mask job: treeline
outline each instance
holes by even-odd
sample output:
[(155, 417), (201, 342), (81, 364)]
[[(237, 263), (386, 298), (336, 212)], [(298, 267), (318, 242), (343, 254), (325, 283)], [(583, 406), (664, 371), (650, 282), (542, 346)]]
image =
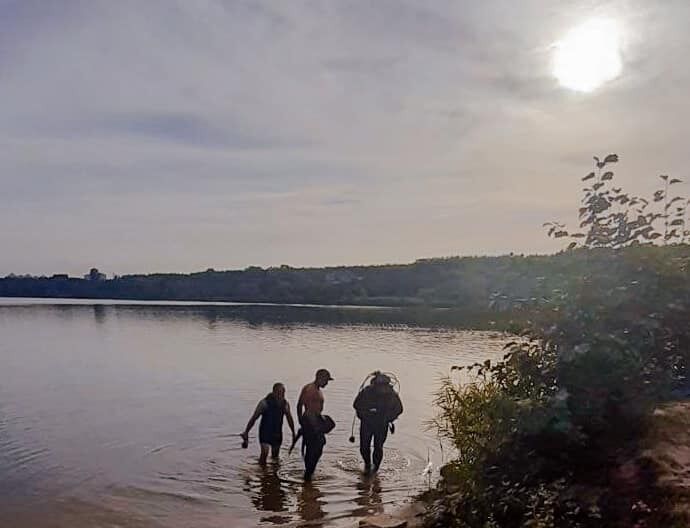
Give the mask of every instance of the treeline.
[(223, 301), (253, 303), (274, 303), (426, 307), (443, 307), (474, 311), (506, 312), (532, 305), (552, 296), (554, 290), (567, 289), (569, 283), (585, 274), (608, 272), (606, 260), (588, 250), (578, 250), (547, 256), (460, 257), (422, 260), (406, 265), (365, 266), (321, 268), (293, 268), (285, 266), (266, 269), (255, 267), (233, 271), (208, 271), (189, 274), (126, 275), (106, 280), (92, 280), (62, 276), (46, 277), (25, 277), (10, 276), (0, 279), (0, 296), (148, 300)]

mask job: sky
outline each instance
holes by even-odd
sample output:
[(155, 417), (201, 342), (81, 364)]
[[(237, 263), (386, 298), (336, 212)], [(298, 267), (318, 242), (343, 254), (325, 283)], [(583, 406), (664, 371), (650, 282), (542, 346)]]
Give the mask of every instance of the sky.
[[(94, 266), (107, 273), (164, 272), (280, 265), (309, 266), (403, 262), (435, 256), (554, 252), (563, 245), (544, 236), (543, 222), (571, 219), (578, 206), (580, 178), (591, 169), (592, 155), (620, 154), (616, 180), (632, 192), (649, 192), (660, 173), (686, 178), (690, 133), (689, 2), (682, 0), (550, 1), (520, 0), (447, 1), (367, 0), (271, 1), (179, 0), (0, 0), (0, 273), (82, 274)], [(618, 77), (587, 93), (565, 88), (554, 76), (554, 48), (572, 28), (594, 18), (613, 20), (620, 29), (622, 68)]]

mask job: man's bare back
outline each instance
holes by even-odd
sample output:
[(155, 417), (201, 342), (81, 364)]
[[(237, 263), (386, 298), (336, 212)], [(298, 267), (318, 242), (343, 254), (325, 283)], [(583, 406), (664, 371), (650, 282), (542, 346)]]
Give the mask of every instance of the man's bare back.
[(308, 415), (317, 416), (322, 414), (324, 406), (324, 398), (320, 388), (313, 382), (304, 386), (299, 397), (299, 400), (304, 407), (304, 414)]

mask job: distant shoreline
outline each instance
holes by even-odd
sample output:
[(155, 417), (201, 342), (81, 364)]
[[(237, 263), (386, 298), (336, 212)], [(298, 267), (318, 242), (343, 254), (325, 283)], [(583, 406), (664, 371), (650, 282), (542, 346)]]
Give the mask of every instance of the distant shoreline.
[[(287, 266), (266, 269), (257, 267), (225, 271), (209, 270), (188, 274), (156, 274), (107, 277), (95, 267), (81, 279), (61, 274), (45, 277), (10, 275), (0, 279), (0, 298), (60, 299), (89, 300), (93, 303), (150, 304), (183, 303), (248, 310), (284, 310), (288, 307), (305, 310), (367, 311), (359, 319), (383, 320), (385, 315), (396, 322), (423, 325), (474, 328), (508, 328), (512, 321), (527, 321), (534, 312), (562, 295), (577, 294), (572, 288), (582, 276), (605, 276), (610, 273), (610, 259), (614, 249), (572, 250), (550, 256), (531, 256), (469, 257), (425, 260), (403, 265), (342, 267), (338, 268), (294, 268)], [(639, 253), (666, 260), (685, 257), (688, 252), (687, 246), (630, 248), (624, 252), (630, 258)]]
[(509, 255), (496, 257), (465, 257), (419, 260), (411, 264), (317, 268), (295, 268), (284, 266), (271, 268), (249, 267), (243, 270), (209, 270), (189, 274), (171, 273), (138, 274), (108, 277), (95, 268), (81, 278), (60, 274), (49, 276), (9, 275), (0, 279), (0, 297), (55, 298), (242, 303), (256, 305), (273, 305), (404, 308), (447, 308), (470, 314), (510, 311), (515, 307), (549, 295), (554, 288), (563, 288), (571, 277), (578, 276), (589, 263), (589, 253), (572, 252), (567, 254), (536, 256)]
[[(67, 305), (96, 305), (101, 304), (125, 306), (194, 306), (263, 307), (280, 307), (311, 308), (365, 310), (401, 310), (407, 308), (403, 306), (361, 305), (316, 304), (251, 302), (219, 301), (191, 300), (159, 299), (126, 299), (91, 297), (33, 297), (11, 296), (0, 296), (0, 306), (14, 306), (63, 304)], [(438, 307), (428, 307), (435, 310), (445, 310), (448, 308)]]

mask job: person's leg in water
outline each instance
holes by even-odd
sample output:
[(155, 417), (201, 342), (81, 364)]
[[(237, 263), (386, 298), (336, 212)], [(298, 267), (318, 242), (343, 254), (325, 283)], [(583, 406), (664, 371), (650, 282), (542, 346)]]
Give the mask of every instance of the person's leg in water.
[(360, 421), (360, 453), (364, 463), (364, 472), (368, 474), (371, 472), (371, 444), (374, 433), (373, 429), (366, 421)]
[(277, 460), (279, 457), (281, 445), (282, 444), (278, 443), (276, 444), (272, 444), (271, 447), (271, 456), (273, 460)]
[(386, 424), (383, 426), (378, 426), (373, 434), (374, 440), (373, 462), (374, 464), (374, 472), (377, 472), (379, 470), (381, 463), (383, 459), (383, 447), (387, 438), (388, 432), (388, 425)]
[(305, 451), (304, 455), (305, 467), (304, 480), (309, 481), (311, 480), (319, 460), (322, 455), (325, 442), (325, 438), (321, 435), (312, 432), (304, 435), (304, 443)]
[(261, 452), (260, 455), (259, 460), (259, 464), (263, 466), (266, 465), (268, 455), (271, 448), (271, 445), (267, 443), (260, 443)]

